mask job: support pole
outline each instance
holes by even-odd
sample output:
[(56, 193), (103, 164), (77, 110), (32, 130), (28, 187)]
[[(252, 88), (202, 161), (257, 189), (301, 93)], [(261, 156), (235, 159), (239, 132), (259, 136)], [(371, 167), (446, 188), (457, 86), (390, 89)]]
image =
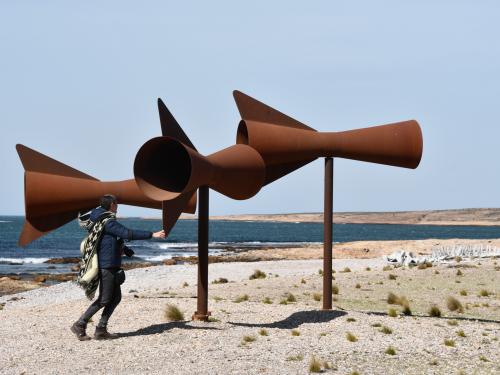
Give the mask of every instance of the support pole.
[(332, 229), (333, 199), (333, 158), (327, 157), (325, 161), (324, 210), (324, 243), (323, 266), (323, 310), (332, 310)]
[(198, 260), (197, 311), (193, 314), (192, 319), (197, 320), (207, 321), (210, 314), (208, 311), (208, 248), (209, 226), (209, 190), (208, 186), (201, 186), (199, 189), (199, 202), (198, 225)]

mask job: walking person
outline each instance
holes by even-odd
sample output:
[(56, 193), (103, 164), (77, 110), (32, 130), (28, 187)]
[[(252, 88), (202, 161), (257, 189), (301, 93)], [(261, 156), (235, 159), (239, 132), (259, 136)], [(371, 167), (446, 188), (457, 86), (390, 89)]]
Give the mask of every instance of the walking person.
[(121, 300), (121, 285), (125, 279), (124, 272), (121, 268), (121, 258), (124, 252), (131, 257), (134, 252), (123, 245), (123, 240), (142, 240), (154, 238), (166, 238), (163, 230), (156, 232), (129, 229), (116, 221), (116, 214), (118, 207), (116, 196), (106, 195), (100, 199), (100, 206), (91, 211), (87, 229), (93, 228), (102, 231), (96, 235), (97, 241), (96, 246), (98, 262), (98, 276), (94, 281), (94, 288), (89, 293), (86, 289), (87, 296), (91, 298), (95, 292), (97, 280), (99, 284), (99, 296), (88, 308), (78, 320), (72, 325), (71, 330), (81, 342), (92, 339), (86, 334), (87, 324), (92, 316), (96, 314), (100, 309), (104, 308), (99, 322), (95, 331), (94, 338), (99, 340), (115, 338), (119, 335), (108, 333), (107, 328), (108, 321)]

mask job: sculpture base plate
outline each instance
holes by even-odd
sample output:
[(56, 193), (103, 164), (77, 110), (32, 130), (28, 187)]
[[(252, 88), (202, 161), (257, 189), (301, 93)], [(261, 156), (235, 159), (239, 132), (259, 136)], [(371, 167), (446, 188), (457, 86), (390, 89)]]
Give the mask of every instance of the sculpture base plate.
[(206, 314), (200, 314), (196, 311), (192, 316), (192, 320), (199, 321), (203, 321), (207, 322), (208, 321), (211, 314), (211, 312), (209, 312)]

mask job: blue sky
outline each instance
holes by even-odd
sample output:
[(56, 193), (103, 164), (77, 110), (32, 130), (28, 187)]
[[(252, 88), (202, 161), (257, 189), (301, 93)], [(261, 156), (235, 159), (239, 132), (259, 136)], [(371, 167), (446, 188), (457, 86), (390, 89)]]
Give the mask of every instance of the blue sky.
[[(104, 181), (131, 178), (135, 153), (146, 140), (160, 134), (155, 98), (161, 97), (203, 155), (234, 144), (239, 117), (231, 92), (236, 88), (323, 132), (364, 127), (415, 118), (420, 122), (424, 137), (424, 156), (417, 171), (335, 159), (334, 211), (371, 211), (437, 209), (476, 207), (499, 207), (500, 74), (500, 1), (366, 1), (288, 1), (216, 2), (116, 1), (101, 2), (29, 1), (0, 3), (0, 155), (1, 161), (0, 214), (23, 214), (23, 171), (14, 147), (19, 142)], [(268, 186), (252, 199), (237, 202), (213, 192), (211, 196), (211, 214), (302, 212), (322, 211), (323, 161), (319, 160)], [(157, 212), (138, 208), (121, 207), (121, 215), (153, 215)]]

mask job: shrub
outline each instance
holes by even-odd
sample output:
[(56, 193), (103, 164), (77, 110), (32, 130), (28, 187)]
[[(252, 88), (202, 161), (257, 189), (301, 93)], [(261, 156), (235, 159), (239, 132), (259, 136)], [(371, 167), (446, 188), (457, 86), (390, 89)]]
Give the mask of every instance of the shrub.
[(387, 298), (387, 303), (390, 304), (397, 304), (399, 303), (399, 299), (398, 296), (391, 292), (389, 292)]
[(482, 289), (481, 291), (480, 289), (479, 296), (482, 297), (487, 297), (491, 294), (488, 290), (484, 289)]
[(434, 305), (428, 310), (428, 314), (432, 317), (441, 317), (441, 312), (439, 308), (435, 305)]
[(243, 342), (246, 343), (252, 342), (256, 341), (256, 337), (255, 336), (245, 335), (243, 338)]
[(258, 270), (255, 270), (253, 274), (248, 278), (251, 280), (258, 279), (262, 279), (266, 278), (266, 273), (262, 271), (257, 269)]
[(394, 274), (389, 274), (388, 277), (389, 280), (396, 280), (397, 276)]
[(301, 282), (302, 284), (306, 284), (306, 280), (303, 278), (302, 277)]
[(355, 342), (358, 341), (357, 337), (353, 334), (351, 332), (347, 332), (346, 335), (346, 339), (351, 342)]
[(288, 305), (288, 301), (285, 299), (284, 299), (280, 301), (279, 304), (284, 305)]
[(351, 272), (351, 269), (349, 267), (345, 267), (342, 271), (339, 272), (346, 273)]
[(463, 274), (461, 270), (459, 268), (456, 273), (456, 276), (462, 276)]
[(389, 308), (388, 315), (391, 317), (397, 317), (398, 315), (397, 311), (393, 308), (391, 308), (390, 310)]
[(405, 296), (400, 296), (398, 301), (400, 306), (402, 307), (402, 311), (404, 315), (412, 315), (412, 313), (410, 307), (409, 302)]
[(190, 285), (186, 282), (185, 281), (182, 285), (183, 288), (188, 286)]
[(244, 301), (248, 301), (249, 300), (249, 296), (246, 294), (239, 296), (234, 300), (235, 303), (239, 303)]
[(445, 339), (444, 341), (444, 345), (447, 346), (451, 347), (455, 347), (455, 343), (454, 340), (450, 339)]
[(263, 328), (259, 330), (259, 335), (264, 336), (268, 336), (268, 331), (265, 329)]
[(460, 291), (460, 295), (463, 296), (467, 296), (467, 291), (463, 289)]
[(466, 336), (463, 330), (460, 330), (456, 332), (459, 337), (466, 337)]
[(370, 267), (366, 267), (365, 271), (366, 270), (367, 271), (371, 271), (371, 268)]
[(286, 300), (288, 302), (296, 302), (296, 297), (291, 293), (287, 293)]
[(458, 263), (462, 261), (462, 257), (460, 256), (456, 256), (455, 259), (456, 262)]
[(212, 284), (221, 284), (228, 283), (228, 279), (226, 278), (220, 278), (218, 279), (214, 280), (213, 279)]
[(332, 294), (337, 295), (339, 294), (339, 287), (336, 285), (332, 285)]
[(320, 373), (321, 371), (322, 370), (320, 361), (314, 356), (312, 356), (309, 365), (309, 372), (314, 373)]
[(298, 329), (294, 329), (291, 331), (291, 335), (294, 336), (300, 336), (300, 331), (296, 330)]
[(176, 306), (169, 303), (166, 307), (164, 315), (166, 320), (171, 321), (183, 321), (184, 319), (184, 315), (180, 309)]
[(321, 301), (322, 295), (319, 293), (314, 293), (313, 295), (313, 299), (316, 301)]
[(355, 288), (360, 289), (361, 287), (361, 286), (358, 282), (355, 286)]
[(384, 333), (385, 334), (392, 334), (393, 330), (388, 327), (384, 325), (380, 330), (380, 332)]
[(267, 304), (272, 304), (272, 300), (268, 297), (265, 297), (262, 302), (262, 303)]
[(450, 296), (448, 297), (447, 298), (447, 308), (451, 311), (456, 311), (459, 313), (463, 313), (463, 307), (461, 303), (455, 298), (451, 296)]
[(385, 354), (391, 355), (395, 355), (396, 354), (396, 350), (391, 346), (390, 346), (385, 350)]

